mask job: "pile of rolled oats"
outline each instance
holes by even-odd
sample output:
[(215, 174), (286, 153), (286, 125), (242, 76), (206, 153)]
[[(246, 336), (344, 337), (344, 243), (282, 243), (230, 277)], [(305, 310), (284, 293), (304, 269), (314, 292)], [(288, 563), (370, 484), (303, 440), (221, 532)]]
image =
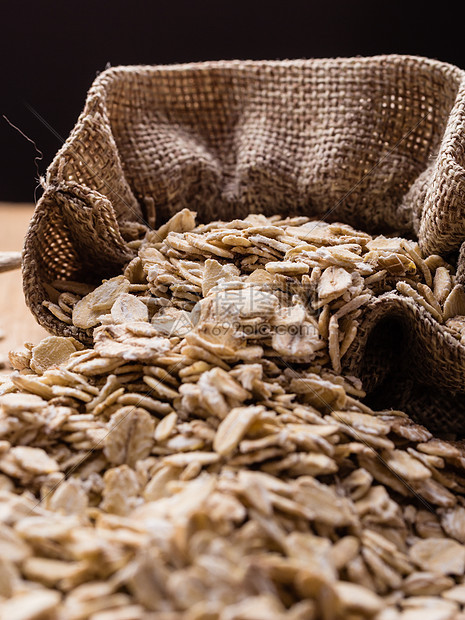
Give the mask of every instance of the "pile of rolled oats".
[(460, 339), (465, 331), (465, 301), (452, 267), (437, 255), (422, 259), (416, 243), (400, 238), (373, 237), (345, 225), (256, 215), (240, 220), (196, 226), (194, 214), (186, 210), (132, 244), (138, 255), (120, 275), (97, 286), (61, 281), (50, 284), (55, 299), (44, 303), (61, 320), (93, 333), (95, 347), (87, 349), (74, 339), (53, 336), (10, 355), (15, 372), (3, 378), (0, 395), (0, 618), (11, 620), (53, 619), (58, 620), (290, 620), (375, 618), (379, 620), (444, 620), (465, 618), (465, 451), (459, 442), (442, 441), (398, 411), (373, 411), (362, 402), (363, 387), (357, 378), (341, 374), (341, 361), (356, 337), (362, 306), (389, 289), (413, 297)]

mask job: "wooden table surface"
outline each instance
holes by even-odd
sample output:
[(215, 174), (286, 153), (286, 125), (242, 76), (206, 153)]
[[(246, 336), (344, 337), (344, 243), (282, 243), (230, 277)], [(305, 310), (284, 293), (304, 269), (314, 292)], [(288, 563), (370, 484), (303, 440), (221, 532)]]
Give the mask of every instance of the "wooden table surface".
[[(4, 358), (10, 350), (22, 347), (23, 343), (27, 341), (36, 343), (41, 339), (49, 334), (38, 324), (25, 303), (22, 288), (21, 271), (18, 269), (0, 274), (0, 328), (4, 333), (4, 338), (0, 340), (0, 359)], [(18, 251), (22, 249), (24, 237), (35, 206), (31, 204), (16, 204), (0, 202), (0, 251)]]

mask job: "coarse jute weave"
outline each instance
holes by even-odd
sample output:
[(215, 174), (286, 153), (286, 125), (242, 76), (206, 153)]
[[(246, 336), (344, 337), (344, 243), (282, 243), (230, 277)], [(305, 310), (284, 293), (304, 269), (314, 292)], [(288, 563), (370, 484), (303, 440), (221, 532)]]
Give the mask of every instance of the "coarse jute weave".
[[(56, 319), (41, 305), (49, 296), (47, 283), (57, 278), (92, 281), (117, 273), (133, 254), (127, 244), (141, 222), (158, 225), (183, 207), (197, 210), (200, 220), (241, 218), (249, 212), (299, 214), (349, 223), (366, 231), (398, 234), (419, 239), (423, 251), (456, 257), (460, 282), (465, 280), (465, 258), (460, 248), (465, 236), (465, 73), (454, 66), (423, 58), (396, 55), (364, 58), (275, 61), (219, 61), (185, 65), (118, 67), (104, 71), (94, 82), (76, 126), (48, 169), (45, 190), (38, 204), (25, 243), (23, 266), (25, 299), (40, 323), (53, 333), (89, 339), (85, 333)], [(413, 300), (389, 294), (365, 309), (361, 332), (346, 359), (346, 371), (361, 376), (377, 406), (397, 406), (427, 421), (438, 420), (442, 428), (465, 426), (465, 349)]]

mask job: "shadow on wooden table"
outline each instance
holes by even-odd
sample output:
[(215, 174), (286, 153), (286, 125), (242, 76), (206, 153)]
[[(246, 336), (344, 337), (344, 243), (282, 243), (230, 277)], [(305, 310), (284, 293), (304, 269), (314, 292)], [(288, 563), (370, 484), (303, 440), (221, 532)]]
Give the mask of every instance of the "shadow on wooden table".
[[(22, 288), (21, 273), (19, 269), (11, 271), (0, 273), (0, 328), (4, 333), (4, 338), (0, 340), (0, 360), (4, 359), (9, 350), (22, 347), (23, 343), (27, 341), (35, 343), (49, 334), (41, 327), (37, 323), (35, 319), (25, 304)], [(21, 203), (16, 204), (0, 202), (0, 251), (21, 251), (25, 234), (34, 209), (34, 205)]]

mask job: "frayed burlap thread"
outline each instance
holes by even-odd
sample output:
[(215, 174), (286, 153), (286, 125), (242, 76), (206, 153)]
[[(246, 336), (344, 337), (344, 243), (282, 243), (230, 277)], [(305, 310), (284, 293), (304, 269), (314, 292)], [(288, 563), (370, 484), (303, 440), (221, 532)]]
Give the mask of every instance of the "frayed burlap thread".
[[(133, 254), (125, 240), (124, 228), (132, 222), (161, 223), (183, 207), (197, 210), (200, 220), (241, 218), (250, 212), (297, 214), (347, 223), (370, 232), (393, 233), (418, 238), (424, 252), (446, 254), (458, 252), (465, 237), (465, 72), (453, 66), (425, 58), (395, 55), (378, 57), (279, 61), (221, 61), (170, 66), (113, 67), (99, 75), (89, 91), (85, 106), (70, 136), (48, 169), (44, 194), (38, 203), (25, 243), (23, 266), (25, 299), (40, 323), (51, 332), (90, 341), (92, 335), (60, 321), (43, 308), (42, 301), (50, 298), (48, 283), (57, 278), (92, 281), (117, 273)], [(392, 295), (379, 299), (365, 310), (361, 334), (346, 357), (346, 371), (361, 375), (373, 398), (440, 421), (447, 417), (453, 428), (459, 418), (465, 420), (465, 348), (411, 300)], [(464, 282), (465, 253), (459, 252), (458, 276)], [(444, 415), (444, 404), (453, 402), (455, 410)]]

